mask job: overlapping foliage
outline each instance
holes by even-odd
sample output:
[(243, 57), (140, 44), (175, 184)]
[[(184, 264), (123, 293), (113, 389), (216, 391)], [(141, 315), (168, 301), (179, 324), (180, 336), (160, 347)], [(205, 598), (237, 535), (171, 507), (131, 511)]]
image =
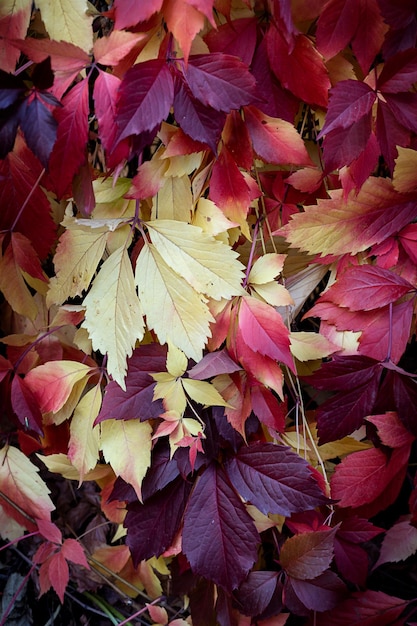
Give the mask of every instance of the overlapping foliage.
[[(0, 386), (3, 409), (0, 474), (1, 537), (12, 543), (27, 532), (38, 541), (31, 557), (40, 595), (52, 586), (63, 602), (70, 579), (92, 591), (113, 575), (121, 595), (149, 599), (137, 612), (151, 624), (243, 626), (289, 624), (406, 624), (417, 612), (410, 582), (416, 574), (409, 559), (417, 550), (417, 484), (415, 476), (415, 440), (417, 436), (415, 326), (417, 275), (417, 94), (416, 3), (382, 0), (115, 0), (110, 4), (83, 0), (6, 2), (0, 8), (0, 258), (1, 324)], [(72, 529), (51, 489), (54, 481), (99, 494), (100, 506), (83, 539), (81, 526)], [(185, 598), (182, 612), (169, 613), (170, 597)]]

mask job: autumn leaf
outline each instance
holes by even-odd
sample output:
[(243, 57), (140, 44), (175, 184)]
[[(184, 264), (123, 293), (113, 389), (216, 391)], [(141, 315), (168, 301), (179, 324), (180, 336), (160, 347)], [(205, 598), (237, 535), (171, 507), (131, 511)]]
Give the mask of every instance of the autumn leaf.
[(39, 475), (39, 470), (17, 447), (6, 445), (0, 451), (0, 505), (7, 515), (29, 530), (34, 530), (36, 525), (32, 520), (37, 519), (43, 519), (50, 520), (50, 514), (55, 508), (49, 495), (50, 491)]
[(302, 580), (314, 579), (321, 574), (329, 567), (333, 557), (333, 545), (336, 531), (336, 527), (332, 529), (317, 531), (306, 533), (301, 533), (286, 540), (282, 548), (280, 555), (280, 561), (282, 566), (286, 571), (289, 576)]
[(7, 39), (24, 39), (29, 23), (31, 14), (32, 4), (29, 0), (21, 0), (17, 2), (14, 0), (8, 0), (2, 3), (0, 9), (0, 35), (2, 39), (2, 47), (0, 53), (0, 67), (6, 72), (14, 72), (19, 53)]
[(84, 395), (77, 406), (71, 421), (70, 430), (70, 438), (68, 450), (68, 457), (73, 465), (76, 467), (80, 475), (80, 482), (82, 482), (85, 474), (96, 466), (99, 456), (99, 441), (100, 441), (98, 429), (93, 426), (100, 410), (102, 398), (100, 386), (95, 386)]
[(107, 462), (110, 463), (116, 475), (121, 477), (135, 489), (137, 496), (141, 501), (141, 484), (150, 464), (151, 438), (152, 429), (149, 423), (136, 420), (123, 421), (119, 420), (107, 420), (101, 423), (101, 431), (100, 446)]
[(91, 51), (92, 45), (92, 17), (87, 14), (87, 2), (84, 0), (58, 0), (52, 3), (48, 0), (36, 0), (36, 7), (41, 10), (42, 19), (49, 34), (51, 39), (67, 41), (78, 46), (87, 52)]
[(137, 339), (141, 340), (144, 333), (144, 326), (141, 305), (137, 297), (131, 263), (126, 250), (127, 246), (123, 245), (110, 255), (103, 264), (84, 302), (86, 309), (85, 320), (82, 324), (88, 331), (93, 343), (94, 349), (108, 355), (108, 370), (118, 384), (125, 390), (126, 358), (131, 355)]

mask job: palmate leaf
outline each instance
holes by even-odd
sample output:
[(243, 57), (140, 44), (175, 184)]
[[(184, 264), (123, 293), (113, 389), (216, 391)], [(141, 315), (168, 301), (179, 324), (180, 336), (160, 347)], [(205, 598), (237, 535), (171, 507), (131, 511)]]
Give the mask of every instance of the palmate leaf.
[(86, 309), (85, 319), (83, 325), (88, 331), (95, 350), (100, 350), (102, 354), (108, 354), (108, 372), (125, 390), (126, 357), (131, 355), (137, 339), (141, 340), (144, 333), (144, 323), (141, 305), (137, 297), (132, 267), (125, 246), (121, 246), (106, 259), (94, 281), (92, 288), (84, 300), (84, 305)]

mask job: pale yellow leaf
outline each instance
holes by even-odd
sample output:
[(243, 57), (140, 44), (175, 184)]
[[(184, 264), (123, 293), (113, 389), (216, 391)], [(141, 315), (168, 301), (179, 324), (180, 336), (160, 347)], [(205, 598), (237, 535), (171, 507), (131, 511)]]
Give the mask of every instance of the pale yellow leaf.
[(157, 220), (146, 223), (152, 242), (167, 265), (172, 268), (190, 284), (195, 290), (216, 300), (244, 294), (241, 284), (244, 274), (244, 267), (237, 259), (238, 254), (229, 247), (201, 230), (199, 227), (170, 220)]
[(62, 234), (54, 258), (56, 276), (51, 278), (46, 300), (48, 305), (56, 304), (60, 305), (67, 299), (82, 295), (83, 291), (87, 290), (105, 250), (106, 241), (108, 234), (107, 232), (70, 227)]
[[(5, 445), (0, 451), (0, 492), (31, 518), (50, 520), (50, 513), (56, 508), (49, 496), (50, 491), (39, 475), (39, 470), (28, 458), (24, 453), (14, 446)], [(27, 528), (27, 518), (4, 499), (0, 497), (0, 505), (8, 516)]]
[(400, 146), (397, 146), (398, 156), (395, 160), (395, 165), (393, 175), (393, 186), (398, 192), (407, 193), (416, 191), (417, 187), (417, 151), (409, 148), (404, 148)]
[(118, 62), (128, 55), (131, 50), (142, 40), (147, 37), (145, 33), (133, 33), (117, 30), (113, 30), (109, 36), (104, 36), (99, 38), (95, 41), (93, 50), (95, 61), (103, 65), (117, 65)]
[(318, 333), (301, 331), (299, 332), (290, 332), (290, 349), (294, 357), (301, 361), (306, 361), (324, 358), (332, 354), (340, 348), (332, 343), (325, 337)]
[(276, 527), (281, 533), (283, 525), (285, 521), (285, 517), (278, 514), (273, 514), (265, 515), (254, 506), (246, 503), (246, 509), (252, 518), (259, 533), (271, 528)]
[(285, 320), (289, 317), (290, 322), (297, 316), (307, 299), (327, 273), (328, 269), (327, 265), (312, 264), (307, 267), (300, 270), (286, 278), (285, 284), (290, 293), (295, 304), (289, 309), (285, 308), (278, 310)]
[(208, 382), (184, 378), (182, 381), (183, 386), (186, 392), (194, 401), (206, 406), (220, 406), (231, 407), (231, 405), (226, 402), (214, 386)]
[[(15, 257), (12, 243), (10, 242), (0, 260), (0, 290), (11, 307), (16, 313), (26, 316), (32, 321), (36, 318), (38, 311), (35, 301), (26, 284), (21, 270)], [(0, 247), (4, 238), (0, 235)]]
[(270, 305), (277, 307), (293, 305), (294, 301), (289, 291), (281, 284), (275, 281), (263, 284), (257, 284), (251, 286), (254, 292), (253, 295), (257, 294)]
[[(98, 178), (93, 181), (93, 189), (96, 201), (96, 204), (100, 204), (114, 206), (114, 204), (117, 200), (124, 199), (123, 197), (129, 190), (131, 186), (131, 179), (120, 177), (115, 181), (114, 178), (109, 176), (110, 177)], [(117, 217), (114, 213), (112, 217)]]
[(274, 280), (282, 271), (286, 257), (286, 254), (266, 253), (255, 261), (250, 271), (247, 283), (256, 285), (268, 283)]
[(144, 333), (144, 325), (141, 307), (136, 292), (132, 267), (125, 246), (122, 246), (106, 259), (93, 283), (92, 287), (84, 301), (86, 313), (83, 325), (88, 331), (92, 341), (93, 348), (108, 356), (107, 368), (109, 373), (124, 390), (125, 388), (124, 378), (127, 370), (126, 358), (131, 356), (136, 340), (142, 340)]
[(192, 224), (202, 229), (206, 233), (210, 235), (215, 236), (237, 226), (237, 222), (232, 222), (228, 220), (221, 209), (212, 201), (203, 197), (202, 196), (199, 200), (193, 217)]
[(165, 409), (168, 411), (175, 411), (180, 416), (184, 413), (187, 401), (183, 388), (181, 384), (181, 380), (174, 377), (168, 373), (158, 373), (150, 375), (157, 381), (157, 383), (154, 388), (153, 399), (163, 399)]
[(74, 412), (70, 427), (70, 436), (68, 452), (68, 456), (72, 464), (76, 467), (80, 474), (80, 482), (82, 482), (86, 474), (96, 466), (99, 455), (99, 426), (94, 426), (94, 422), (100, 410), (101, 406), (102, 397), (100, 385), (96, 385), (85, 394), (77, 406)]
[(0, 504), (0, 537), (4, 540), (13, 541), (23, 536), (25, 533), (26, 528), (15, 520), (8, 516)]
[(193, 202), (189, 177), (185, 175), (181, 177), (171, 177), (167, 178), (166, 182), (153, 199), (153, 205), (152, 218), (176, 220), (180, 222), (190, 222), (193, 206)]
[[(80, 473), (76, 467), (71, 462), (66, 454), (62, 453), (56, 453), (47, 456), (37, 455), (40, 460), (44, 463), (50, 472), (59, 474), (69, 480), (80, 481)], [(85, 474), (83, 480), (100, 480), (110, 475), (112, 471), (109, 465), (99, 464), (97, 466)]]
[(90, 52), (93, 44), (92, 21), (92, 16), (87, 15), (87, 11), (88, 5), (87, 0), (36, 0), (35, 5), (41, 12), (41, 16), (50, 37), (52, 39), (59, 41), (67, 41), (82, 48), (86, 53)]
[[(146, 245), (142, 250), (137, 261), (135, 278), (138, 286), (139, 296), (147, 322), (148, 328), (155, 331), (162, 345), (169, 339), (189, 357), (198, 362), (202, 357), (202, 351), (206, 341), (210, 334), (209, 323), (214, 321), (203, 296), (196, 292), (185, 279), (178, 275), (175, 270), (167, 264), (153, 245)], [(184, 228), (189, 225), (183, 224), (179, 227)]]
[(101, 446), (105, 459), (111, 466), (116, 475), (121, 477), (134, 488), (139, 499), (141, 499), (141, 487), (143, 479), (150, 465), (151, 455), (151, 439), (152, 429), (149, 422), (142, 422), (136, 419), (128, 420), (115, 420), (111, 419), (101, 423)]
[(195, 153), (173, 156), (169, 157), (169, 155), (164, 154), (160, 157), (164, 159), (169, 159), (169, 166), (164, 176), (177, 177), (183, 177), (188, 179), (188, 183), (191, 192), (191, 185), (188, 176), (200, 167), (202, 160), (203, 152), (199, 152)]
[(174, 377), (179, 377), (183, 375), (187, 367), (188, 361), (184, 353), (178, 348), (168, 339), (168, 350), (166, 363), (167, 371)]

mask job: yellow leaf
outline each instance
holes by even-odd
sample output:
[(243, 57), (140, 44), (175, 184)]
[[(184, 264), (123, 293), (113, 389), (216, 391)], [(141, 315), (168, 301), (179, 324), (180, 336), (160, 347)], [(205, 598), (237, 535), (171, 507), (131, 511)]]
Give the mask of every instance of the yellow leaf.
[(290, 332), (290, 349), (294, 357), (301, 361), (306, 361), (324, 358), (332, 354), (340, 348), (331, 342), (322, 335), (318, 333), (301, 331), (299, 332)]
[(200, 197), (193, 217), (192, 224), (200, 228), (206, 233), (210, 235), (215, 236), (228, 230), (238, 225), (236, 222), (232, 222), (228, 220), (221, 209), (212, 201), (203, 197)]
[(174, 377), (179, 377), (183, 375), (187, 367), (188, 361), (186, 357), (182, 351), (178, 348), (170, 341), (168, 341), (168, 350), (166, 363), (167, 371)]
[(393, 175), (393, 187), (399, 192), (407, 193), (415, 191), (417, 188), (417, 151), (409, 148), (404, 148), (400, 146), (397, 146), (398, 156), (395, 160), (395, 165)]
[(202, 405), (209, 406), (222, 406), (232, 408), (231, 405), (226, 402), (214, 386), (208, 382), (184, 378), (182, 379), (182, 384), (187, 394), (196, 402)]
[(84, 229), (75, 227), (75, 222), (66, 220), (63, 224), (68, 228), (61, 236), (54, 258), (56, 276), (51, 278), (47, 299), (47, 304), (62, 304), (65, 300), (79, 296), (88, 288), (104, 252), (108, 234), (107, 230)]
[[(0, 259), (0, 290), (14, 311), (28, 318), (33, 321), (36, 318), (38, 311), (36, 304), (23, 277), (22, 271), (16, 259), (12, 240), (7, 247)], [(4, 237), (0, 236), (0, 255), (1, 253), (1, 247)]]
[(85, 320), (82, 325), (88, 330), (94, 349), (108, 355), (108, 372), (121, 387), (125, 389), (124, 378), (127, 370), (126, 357), (131, 356), (136, 340), (142, 340), (144, 333), (144, 325), (141, 307), (136, 293), (131, 263), (124, 245), (107, 258), (94, 281), (93, 286), (84, 301), (86, 309)]
[(152, 217), (160, 219), (170, 219), (182, 222), (189, 222), (191, 218), (193, 207), (193, 202), (189, 177), (185, 175), (181, 177), (169, 177), (166, 181), (153, 200), (153, 206)]
[(251, 289), (253, 290), (252, 295), (258, 295), (269, 304), (276, 307), (293, 305), (294, 301), (288, 290), (281, 284), (275, 281), (272, 281), (268, 283), (251, 285)]
[(87, 16), (87, 11), (88, 5), (87, 0), (36, 0), (35, 5), (41, 12), (41, 16), (50, 37), (52, 39), (59, 41), (67, 41), (78, 46), (88, 53), (91, 49), (93, 44), (92, 35), (92, 16)]
[(282, 271), (286, 257), (286, 254), (267, 253), (256, 260), (249, 273), (248, 282), (250, 284), (256, 285), (268, 283), (274, 280)]
[(157, 381), (154, 390), (153, 399), (163, 399), (165, 409), (168, 411), (175, 411), (180, 416), (184, 413), (186, 406), (187, 400), (181, 383), (181, 379), (177, 379), (168, 373), (158, 373), (150, 375)]
[[(60, 474), (66, 479), (80, 481), (80, 473), (76, 467), (71, 462), (66, 454), (62, 453), (57, 453), (46, 456), (37, 455), (40, 460), (44, 463), (50, 472)], [(110, 475), (112, 471), (109, 465), (99, 464), (96, 467), (85, 474), (83, 480), (100, 480)]]
[(157, 220), (146, 223), (152, 242), (167, 265), (172, 268), (190, 284), (195, 290), (216, 300), (244, 294), (241, 284), (243, 277), (244, 266), (237, 260), (238, 254), (226, 245), (205, 233), (199, 227), (170, 220)]
[(17, 509), (7, 502), (5, 498), (0, 497), (0, 506), (5, 511), (6, 515), (25, 527), (33, 529), (34, 525), (24, 514), (36, 519), (50, 520), (50, 514), (55, 508), (49, 496), (49, 490), (39, 475), (39, 469), (16, 447), (6, 445), (0, 451), (0, 492), (18, 507)]
[(126, 421), (110, 419), (101, 423), (101, 446), (105, 459), (111, 466), (116, 475), (121, 477), (135, 489), (137, 496), (141, 501), (141, 487), (143, 479), (150, 465), (151, 455), (151, 439), (152, 429), (149, 422), (141, 422), (136, 419)]
[[(169, 339), (189, 357), (198, 362), (202, 357), (202, 351), (207, 338), (210, 334), (209, 323), (214, 321), (206, 303), (205, 298), (195, 291), (185, 279), (178, 275), (172, 267), (167, 264), (153, 245), (146, 245), (142, 250), (138, 258), (136, 268), (136, 282), (138, 286), (139, 296), (146, 319), (148, 328), (155, 331), (162, 345)], [(184, 228), (189, 225), (181, 224), (180, 228)]]
[(101, 405), (102, 397), (100, 385), (96, 385), (85, 394), (77, 406), (74, 412), (70, 427), (70, 439), (69, 443), (68, 456), (72, 464), (76, 467), (80, 474), (80, 482), (82, 482), (86, 473), (94, 468), (97, 464), (99, 453), (99, 430), (98, 426), (94, 426), (94, 422), (99, 412)]

